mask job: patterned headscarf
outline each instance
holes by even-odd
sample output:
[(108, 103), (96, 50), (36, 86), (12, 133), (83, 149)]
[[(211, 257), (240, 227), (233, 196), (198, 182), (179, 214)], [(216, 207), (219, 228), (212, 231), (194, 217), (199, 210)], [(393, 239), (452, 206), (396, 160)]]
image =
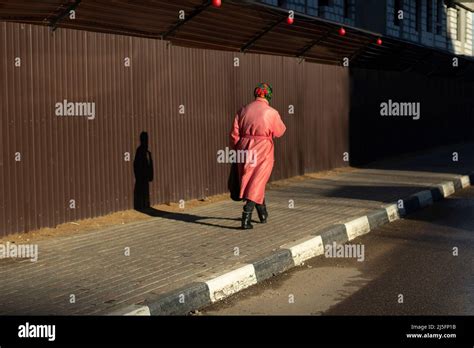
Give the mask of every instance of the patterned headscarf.
[(261, 83), (259, 84), (258, 84), (254, 91), (254, 96), (267, 99), (268, 102), (270, 102), (272, 98), (272, 86), (269, 84), (265, 83)]

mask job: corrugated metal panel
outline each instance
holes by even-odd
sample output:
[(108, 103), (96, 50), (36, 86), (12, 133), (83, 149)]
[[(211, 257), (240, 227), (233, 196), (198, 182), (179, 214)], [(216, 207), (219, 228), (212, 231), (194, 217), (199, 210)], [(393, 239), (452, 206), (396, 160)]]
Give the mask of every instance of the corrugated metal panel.
[[(229, 165), (217, 163), (217, 151), (228, 146), (228, 135), (236, 110), (252, 99), (252, 92), (257, 82), (265, 80), (273, 84), (275, 91), (274, 105), (280, 112), (288, 128), (287, 134), (276, 142), (276, 161), (273, 180), (340, 165), (341, 151), (348, 147), (347, 124), (348, 71), (342, 68), (302, 63), (294, 58), (204, 50), (169, 46), (162, 41), (64, 29), (51, 34), (46, 27), (2, 22), (0, 28), (2, 69), (1, 140), (0, 164), (2, 171), (0, 234), (26, 231), (132, 208), (134, 187), (133, 160), (141, 131), (148, 131), (150, 150), (154, 158), (155, 179), (151, 186), (151, 204), (197, 198), (225, 192)], [(88, 120), (83, 117), (55, 117), (55, 103), (64, 101), (97, 103), (95, 120)], [(14, 162), (14, 155), (17, 151), (22, 153), (22, 162)], [(14, 57), (22, 58), (22, 67), (14, 67)], [(234, 57), (240, 58), (240, 67), (234, 67)], [(132, 154), (129, 163), (123, 159), (126, 152)], [(124, 59), (128, 57), (132, 66), (124, 67)], [(179, 105), (185, 105), (185, 114), (179, 114)], [(70, 199), (75, 200), (76, 209), (69, 208)], [(293, 105), (296, 113), (289, 115), (289, 105)]]
[[(67, 30), (61, 30), (52, 35), (44, 27), (2, 23), (2, 74), (4, 102), (2, 106), (2, 229), (3, 234), (30, 230), (133, 207), (133, 179), (132, 161), (124, 162), (124, 153), (129, 152), (133, 158), (140, 132), (147, 131), (150, 137), (150, 149), (154, 157), (156, 174), (151, 193), (152, 203), (185, 200), (225, 192), (228, 166), (216, 163), (216, 152), (228, 145), (228, 133), (235, 110), (250, 100), (253, 87), (260, 80), (272, 81), (276, 90), (275, 107), (281, 110), (289, 129), (287, 136), (276, 145), (277, 156), (288, 160), (277, 161), (274, 178), (301, 174), (301, 145), (293, 146), (298, 141), (304, 117), (309, 114), (302, 105), (303, 85), (298, 78), (305, 75), (305, 64), (298, 64), (295, 59), (199, 50), (176, 47), (168, 48), (160, 41)], [(96, 102), (96, 119), (91, 121), (81, 118), (54, 117), (54, 104), (65, 99), (71, 101)], [(13, 64), (15, 56), (22, 57), (22, 68), (15, 68)], [(285, 113), (289, 104), (294, 104), (296, 113), (290, 116)], [(22, 153), (22, 161), (17, 163), (12, 160), (16, 151)], [(234, 56), (240, 57), (240, 67), (233, 67)], [(125, 57), (131, 58), (131, 68), (124, 67)], [(185, 115), (179, 115), (179, 105), (185, 105)], [(75, 199), (76, 209), (69, 209), (70, 199)]]
[[(273, 107), (279, 110), (289, 131), (275, 143), (276, 163), (272, 179), (279, 179), (314, 171), (344, 166), (343, 153), (349, 150), (349, 110), (351, 114), (350, 156), (364, 161), (373, 157), (419, 148), (438, 142), (471, 137), (468, 125), (472, 124), (472, 86), (461, 81), (426, 77), (409, 73), (351, 70), (340, 67), (301, 62), (295, 58), (207, 50), (169, 46), (162, 41), (64, 29), (51, 33), (46, 27), (0, 22), (0, 171), (0, 235), (30, 230), (108, 213), (133, 207), (134, 184), (133, 161), (142, 130), (148, 132), (150, 149), (154, 159), (155, 179), (151, 186), (151, 204), (197, 198), (225, 192), (229, 166), (216, 161), (217, 151), (228, 146), (228, 135), (236, 109), (252, 99), (252, 91), (258, 81), (269, 81), (275, 88)], [(426, 118), (407, 124), (405, 120), (390, 120), (379, 117), (379, 102), (389, 98), (412, 102), (414, 94), (422, 103)], [(96, 103), (96, 118), (90, 121), (82, 117), (55, 117), (55, 103), (65, 100)], [(456, 124), (463, 125), (459, 132), (445, 133), (455, 114)], [(69, 209), (70, 199), (75, 199), (76, 209)], [(15, 57), (21, 58), (21, 67), (15, 67)], [(234, 57), (240, 58), (240, 67), (234, 67)], [(125, 152), (131, 153), (131, 161), (124, 161)], [(123, 65), (127, 56), (132, 64), (129, 68)], [(185, 114), (179, 114), (179, 105), (185, 105)], [(15, 152), (21, 153), (21, 161), (15, 161)], [(289, 105), (294, 106), (294, 114), (289, 114)], [(400, 142), (400, 133), (406, 141)]]
[[(474, 140), (472, 131), (474, 103), (473, 97), (473, 83), (466, 83), (460, 80), (437, 77), (428, 78), (419, 74), (353, 69), (351, 79), (352, 83), (350, 125), (350, 139), (351, 157), (356, 165), (389, 156), (395, 156), (405, 152), (415, 151), (439, 145)], [(390, 100), (397, 102), (419, 102), (421, 111), (419, 120), (414, 120), (410, 117), (380, 117), (380, 103)], [(446, 161), (452, 160), (448, 157)]]

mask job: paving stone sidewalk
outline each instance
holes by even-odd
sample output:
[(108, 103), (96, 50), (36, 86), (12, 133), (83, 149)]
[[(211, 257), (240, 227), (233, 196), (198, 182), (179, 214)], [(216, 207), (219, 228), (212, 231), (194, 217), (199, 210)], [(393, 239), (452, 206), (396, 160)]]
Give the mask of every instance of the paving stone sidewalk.
[[(55, 237), (39, 241), (39, 258), (37, 262), (26, 260), (0, 259), (0, 314), (43, 315), (102, 315), (132, 304), (143, 303), (147, 298), (168, 292), (195, 281), (201, 281), (276, 250), (282, 245), (309, 235), (337, 223), (343, 223), (394, 201), (474, 170), (474, 143), (435, 150), (402, 159), (373, 164), (365, 168), (320, 179), (309, 179), (267, 191), (269, 224), (256, 224), (252, 231), (240, 231), (241, 204), (229, 200), (158, 217), (148, 221), (127, 224), (71, 236)], [(453, 163), (451, 154), (458, 151), (459, 161)], [(130, 247), (130, 256), (125, 256), (124, 249)], [(69, 300), (74, 293), (76, 302), (72, 305)], [(294, 201), (294, 208), (289, 208), (289, 200)]]

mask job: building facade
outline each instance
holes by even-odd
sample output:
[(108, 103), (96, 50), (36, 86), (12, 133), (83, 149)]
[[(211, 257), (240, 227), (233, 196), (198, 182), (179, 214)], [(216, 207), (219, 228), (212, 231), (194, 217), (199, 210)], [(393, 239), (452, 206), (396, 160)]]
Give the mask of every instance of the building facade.
[(330, 20), (353, 26), (355, 26), (356, 0), (282, 0), (260, 0), (264, 3), (289, 9), (312, 16), (318, 16)]
[(467, 1), (439, 0), (289, 0), (285, 1), (273, 0), (261, 0), (265, 3), (282, 7), (310, 15), (377, 32), (383, 35), (397, 38), (415, 43), (448, 51), (460, 55), (473, 56), (473, 21), (474, 3)]
[[(473, 20), (472, 8), (462, 2), (449, 2), (442, 0), (387, 0), (385, 34), (391, 36), (418, 43), (426, 46), (433, 47), (449, 51), (457, 54), (469, 56), (473, 56), (473, 40), (472, 36)], [(360, 23), (362, 27), (371, 23)]]

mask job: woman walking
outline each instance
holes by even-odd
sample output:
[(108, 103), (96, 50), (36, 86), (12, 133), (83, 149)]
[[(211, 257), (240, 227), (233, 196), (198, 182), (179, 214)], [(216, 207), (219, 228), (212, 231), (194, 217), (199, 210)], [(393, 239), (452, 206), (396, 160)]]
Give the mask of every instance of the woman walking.
[(274, 149), (273, 138), (281, 137), (284, 133), (286, 129), (277, 110), (276, 110), (269, 105), (272, 98), (272, 88), (270, 84), (262, 83), (255, 88), (254, 92), (255, 100), (249, 104), (241, 108), (235, 117), (232, 131), (230, 135), (231, 139), (231, 147), (235, 150), (245, 150), (247, 160), (243, 163), (238, 164), (240, 183), (240, 198), (246, 201), (242, 215), (242, 229), (249, 229), (253, 228), (251, 221), (253, 209), (256, 207), (261, 224), (267, 221), (268, 214), (265, 203), (265, 186), (269, 179), (272, 172), (274, 161)]

